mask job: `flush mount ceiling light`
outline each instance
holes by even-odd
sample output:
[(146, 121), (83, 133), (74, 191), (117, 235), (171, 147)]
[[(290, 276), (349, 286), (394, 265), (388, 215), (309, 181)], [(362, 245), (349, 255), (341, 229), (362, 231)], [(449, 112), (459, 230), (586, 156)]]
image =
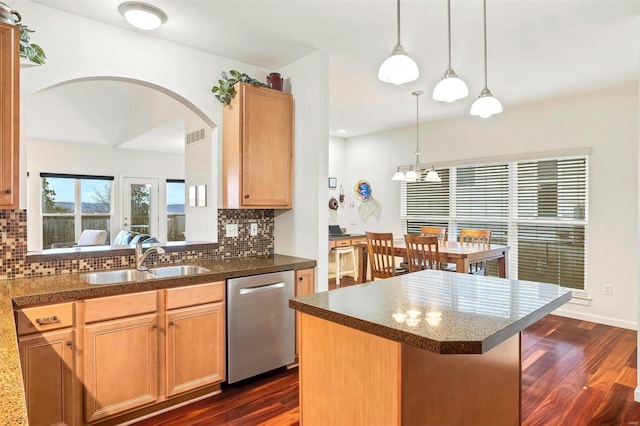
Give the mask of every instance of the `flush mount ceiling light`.
[(145, 3), (135, 2), (126, 2), (121, 4), (118, 8), (119, 11), (131, 25), (139, 29), (146, 30), (152, 30), (158, 28), (163, 23), (167, 21), (167, 15), (160, 9), (154, 6)]
[(487, 85), (487, 43), (486, 8), (486, 0), (483, 0), (484, 33), (484, 73), (485, 83), (484, 88), (481, 92), (477, 100), (475, 100), (470, 109), (470, 114), (474, 116), (479, 116), (483, 118), (487, 118), (495, 114), (502, 112), (502, 106), (498, 99), (493, 96)]
[[(403, 173), (400, 166), (398, 167), (396, 173), (393, 175), (392, 180), (410, 182), (418, 182), (421, 178), (421, 174), (420, 157), (421, 153), (419, 147), (419, 97), (424, 93), (421, 91), (415, 91), (411, 93), (416, 97), (416, 152), (415, 150), (416, 159), (415, 166), (409, 166), (408, 172)], [(427, 174), (424, 180), (428, 182), (440, 182), (441, 180), (436, 171), (431, 167), (427, 172)]]
[(417, 65), (414, 60), (410, 58), (401, 43), (400, 36), (400, 0), (397, 0), (397, 43), (390, 55), (381, 65), (378, 72), (378, 77), (381, 81), (394, 84), (399, 85), (416, 80), (419, 76), (419, 71)]
[(465, 83), (459, 78), (451, 67), (451, 11), (450, 0), (447, 0), (448, 32), (448, 67), (439, 83), (435, 87), (433, 91), (433, 99), (437, 101), (452, 102), (464, 98), (468, 95), (468, 89)]

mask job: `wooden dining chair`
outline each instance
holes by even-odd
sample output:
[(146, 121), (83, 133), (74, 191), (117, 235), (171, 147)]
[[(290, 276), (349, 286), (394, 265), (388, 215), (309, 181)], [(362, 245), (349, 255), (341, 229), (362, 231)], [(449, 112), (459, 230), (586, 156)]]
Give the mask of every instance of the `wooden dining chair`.
[(401, 268), (396, 268), (395, 263), (393, 237), (393, 233), (381, 233), (365, 232), (367, 240), (367, 249), (368, 253), (372, 279), (379, 278), (387, 278), (403, 274), (408, 273), (408, 270)]
[[(460, 229), (460, 243), (467, 244), (471, 244), (490, 245), (491, 239), (491, 230), (475, 229)], [(470, 269), (469, 273), (477, 275), (487, 275), (487, 261), (483, 261), (468, 265)]]
[(447, 228), (445, 227), (427, 227), (425, 226), (421, 228), (421, 236), (433, 236), (438, 237), (439, 242), (440, 241), (446, 241), (446, 234)]
[(407, 252), (407, 259), (409, 272), (413, 272), (428, 269), (439, 269), (439, 240), (437, 236), (426, 236), (404, 235)]

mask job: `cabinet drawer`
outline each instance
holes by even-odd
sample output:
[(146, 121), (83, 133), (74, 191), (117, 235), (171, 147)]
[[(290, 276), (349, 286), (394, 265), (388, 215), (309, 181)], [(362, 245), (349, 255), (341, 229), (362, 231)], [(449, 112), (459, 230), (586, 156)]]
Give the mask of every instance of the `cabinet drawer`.
[(166, 294), (166, 308), (167, 310), (191, 306), (222, 301), (224, 298), (225, 287), (223, 282), (210, 283), (185, 287), (175, 288), (165, 290)]
[(334, 242), (334, 247), (343, 247), (348, 246), (350, 245), (350, 241), (347, 239), (343, 240), (338, 240)]
[(366, 238), (355, 238), (350, 240), (350, 244), (355, 246), (356, 245), (359, 243), (366, 243)]
[(137, 315), (155, 312), (157, 309), (157, 291), (149, 291), (151, 292), (136, 293), (85, 300), (85, 323), (88, 323)]
[(58, 329), (68, 327), (74, 326), (73, 307), (73, 302), (66, 303), (26, 308), (16, 310), (16, 319), (18, 335), (23, 335)]

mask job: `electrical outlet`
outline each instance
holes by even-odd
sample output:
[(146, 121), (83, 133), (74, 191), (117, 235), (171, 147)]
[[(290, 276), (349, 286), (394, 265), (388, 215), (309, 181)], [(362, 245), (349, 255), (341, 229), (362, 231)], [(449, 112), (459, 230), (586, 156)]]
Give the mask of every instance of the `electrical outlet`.
[(612, 295), (612, 285), (610, 284), (605, 284), (604, 287), (604, 294), (610, 296)]
[(233, 237), (238, 237), (238, 224), (227, 224), (226, 227), (226, 237), (230, 238)]
[(256, 223), (251, 223), (250, 226), (250, 235), (253, 236), (257, 236), (258, 234), (258, 224)]

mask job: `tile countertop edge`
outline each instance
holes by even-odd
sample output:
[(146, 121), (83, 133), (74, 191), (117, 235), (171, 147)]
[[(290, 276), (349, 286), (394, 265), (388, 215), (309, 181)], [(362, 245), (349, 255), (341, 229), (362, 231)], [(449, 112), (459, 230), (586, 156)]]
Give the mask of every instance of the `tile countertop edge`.
[[(276, 264), (202, 274), (185, 277), (151, 280), (145, 281), (152, 284), (152, 289), (144, 286), (145, 282), (94, 286), (75, 289), (71, 288), (58, 292), (53, 289), (49, 289), (42, 293), (26, 294), (12, 297), (12, 285), (23, 280), (31, 282), (50, 279), (51, 277), (36, 277), (5, 280), (0, 281), (0, 425), (28, 425), (26, 406), (13, 309), (31, 304), (53, 303), (61, 301), (79, 300), (85, 298), (98, 297), (188, 285), (243, 276), (287, 270), (294, 270), (314, 268), (318, 265), (315, 260), (306, 259), (283, 255), (273, 255)], [(81, 273), (63, 274), (80, 279)], [(251, 261), (255, 262), (256, 258), (246, 258), (247, 264)], [(240, 265), (244, 259), (240, 259), (232, 265)], [(184, 262), (202, 264), (207, 262)]]

